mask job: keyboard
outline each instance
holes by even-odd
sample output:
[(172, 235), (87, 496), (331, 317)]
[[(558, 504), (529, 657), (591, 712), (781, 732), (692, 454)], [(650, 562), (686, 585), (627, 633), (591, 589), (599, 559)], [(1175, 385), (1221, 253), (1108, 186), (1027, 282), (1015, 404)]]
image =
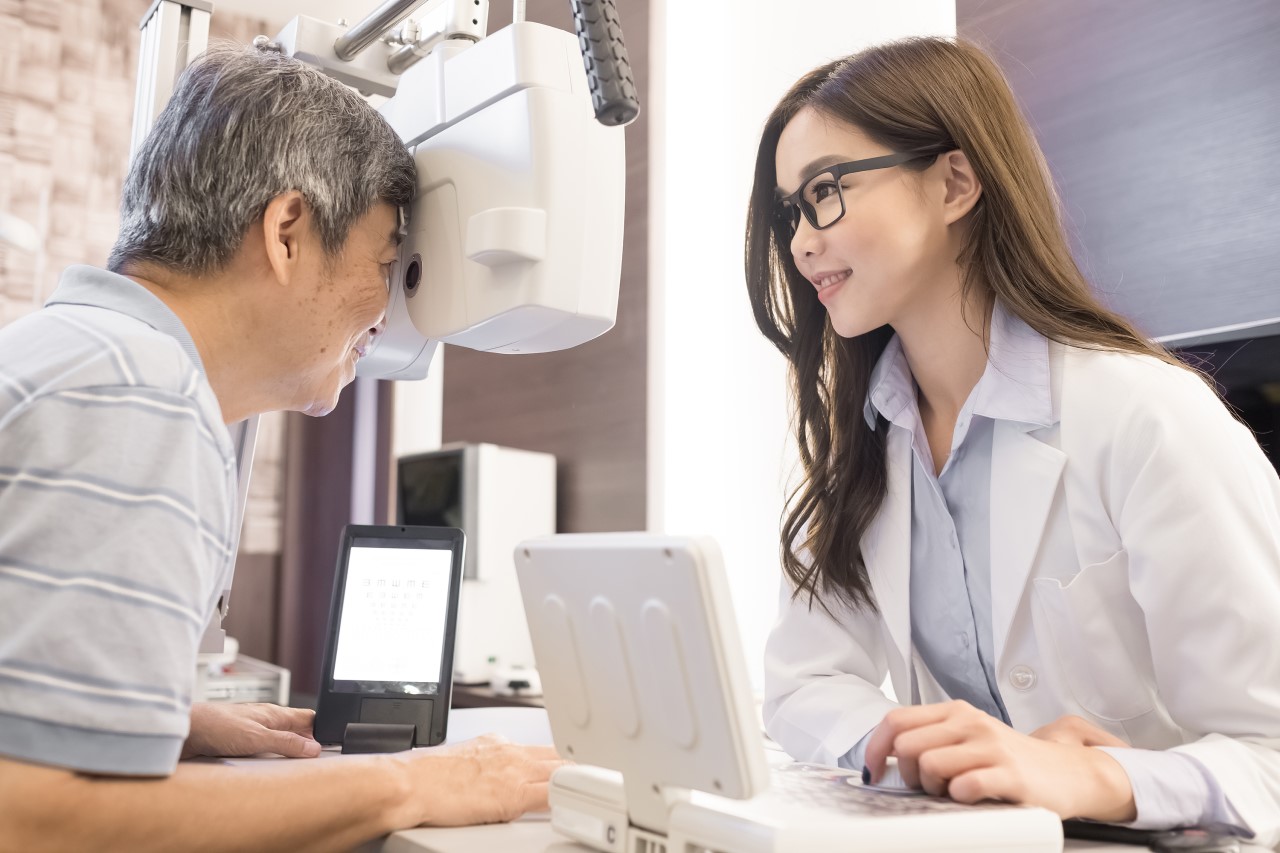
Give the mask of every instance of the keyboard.
[(772, 767), (769, 794), (788, 804), (801, 805), (863, 816), (877, 816), (890, 817), (948, 812), (1009, 808), (1008, 804), (992, 803), (968, 805), (914, 791), (890, 792), (870, 788), (862, 784), (860, 775), (842, 769), (819, 765), (794, 763)]

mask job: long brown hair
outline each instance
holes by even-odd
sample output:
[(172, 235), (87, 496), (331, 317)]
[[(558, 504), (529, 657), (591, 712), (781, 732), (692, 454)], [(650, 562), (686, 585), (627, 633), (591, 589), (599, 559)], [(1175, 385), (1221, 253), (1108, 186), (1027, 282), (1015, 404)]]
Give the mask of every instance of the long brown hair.
[(782, 526), (782, 562), (797, 596), (805, 592), (827, 607), (827, 598), (873, 610), (875, 606), (860, 543), (887, 494), (886, 451), (887, 423), (881, 417), (873, 430), (864, 420), (863, 409), (873, 368), (893, 333), (888, 326), (847, 340), (835, 334), (811, 283), (798, 272), (790, 255), (791, 228), (777, 218), (776, 148), (784, 126), (805, 106), (852, 125), (889, 150), (923, 155), (902, 168), (922, 170), (939, 154), (958, 149), (966, 154), (983, 191), (967, 218), (967, 232), (959, 260), (963, 298), (994, 299), (1047, 339), (1084, 347), (1144, 354), (1181, 365), (1171, 354), (1145, 339), (1127, 320), (1101, 306), (1072, 258), (1059, 217), (1058, 203), (1044, 159), (998, 66), (975, 45), (941, 38), (913, 38), (877, 46), (815, 69), (794, 85), (767, 119), (758, 150), (746, 234), (746, 280), (759, 330), (788, 358), (796, 414), (794, 425), (804, 477), (787, 504)]

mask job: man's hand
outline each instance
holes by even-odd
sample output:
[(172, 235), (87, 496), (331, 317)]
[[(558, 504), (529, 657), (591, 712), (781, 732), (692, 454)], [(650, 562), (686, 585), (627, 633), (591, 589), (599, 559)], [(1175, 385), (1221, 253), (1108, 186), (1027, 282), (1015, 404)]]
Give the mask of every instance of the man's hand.
[(1038, 731), (1037, 736), (1024, 735), (961, 700), (946, 703), (898, 708), (888, 712), (868, 742), (865, 761), (875, 781), (882, 776), (887, 756), (896, 755), (900, 773), (907, 784), (921, 787), (929, 793), (967, 803), (990, 799), (1045, 807), (1065, 818), (1082, 817), (1113, 822), (1134, 821), (1137, 812), (1127, 774), (1116, 760), (1085, 743), (1092, 740), (1104, 745), (1124, 745), (1082, 720), (1072, 724), (1067, 717)]
[(321, 747), (312, 737), (314, 711), (267, 704), (196, 703), (192, 706), (190, 731), (181, 754), (183, 759), (199, 756), (224, 757), (248, 756), (263, 753), (274, 753), (291, 758), (312, 758), (320, 755)]
[(456, 826), (510, 821), (529, 811), (547, 810), (548, 806), (548, 784), (553, 771), (568, 763), (559, 758), (553, 747), (516, 745), (494, 735), (486, 735), (454, 745), (395, 754), (409, 769), (417, 790), (430, 791), (431, 795), (418, 803), (417, 823), (439, 826)]

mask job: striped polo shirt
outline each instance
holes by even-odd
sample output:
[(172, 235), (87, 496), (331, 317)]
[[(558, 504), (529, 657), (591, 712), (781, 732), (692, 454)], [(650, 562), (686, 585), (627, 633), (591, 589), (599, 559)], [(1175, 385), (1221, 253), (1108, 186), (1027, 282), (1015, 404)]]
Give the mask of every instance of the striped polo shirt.
[(231, 441), (193, 341), (179, 320), (154, 294), (125, 277), (92, 267), (72, 266), (44, 308), (0, 329), (0, 756), (95, 773), (162, 776), (173, 771), (187, 733), (199, 640), (233, 568), (234, 455)]

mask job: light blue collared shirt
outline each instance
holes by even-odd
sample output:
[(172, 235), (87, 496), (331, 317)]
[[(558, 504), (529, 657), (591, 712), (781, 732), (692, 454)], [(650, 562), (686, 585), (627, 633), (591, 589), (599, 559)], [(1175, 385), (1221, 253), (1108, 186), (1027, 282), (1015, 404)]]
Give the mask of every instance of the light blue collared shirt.
[[(998, 688), (995, 666), (990, 569), (990, 484), (994, 425), (998, 419), (1047, 428), (1058, 421), (1051, 393), (1048, 341), (997, 303), (992, 315), (987, 367), (958, 414), (946, 463), (937, 474), (918, 408), (917, 389), (898, 336), (891, 339), (872, 372), (863, 415), (873, 429), (878, 416), (910, 434), (913, 460), (911, 509), (910, 606), (913, 645), (932, 676), (951, 698), (964, 700), (1008, 724), (1010, 720)], [(1241, 824), (1213, 778), (1195, 758), (1174, 752), (1107, 748), (1129, 775), (1137, 808), (1136, 827), (1159, 828), (1208, 823)], [(869, 733), (838, 763), (852, 769), (862, 769)]]
[(1056, 422), (1050, 390), (1047, 340), (1001, 309), (993, 312), (988, 364), (957, 417), (947, 461), (937, 474), (919, 413), (916, 387), (898, 336), (891, 339), (872, 374), (864, 413), (869, 426), (874, 426), (877, 414), (911, 435), (912, 464), (910, 605), (913, 645), (946, 694), (968, 702), (1006, 723), (1010, 722), (997, 685), (991, 610), (989, 498), (994, 421), (1005, 420), (1043, 427)]

